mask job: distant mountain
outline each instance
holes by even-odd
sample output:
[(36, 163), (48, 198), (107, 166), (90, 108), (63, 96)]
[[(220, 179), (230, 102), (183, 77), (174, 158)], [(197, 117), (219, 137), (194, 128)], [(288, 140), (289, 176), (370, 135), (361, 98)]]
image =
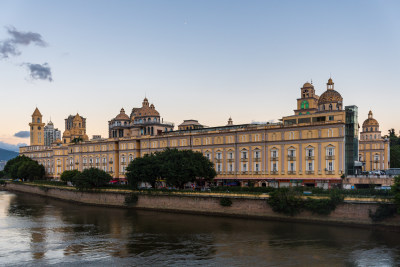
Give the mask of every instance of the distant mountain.
[(11, 159), (19, 155), (19, 153), (17, 152), (7, 150), (3, 149), (0, 148), (0, 160), (6, 160), (6, 161)]

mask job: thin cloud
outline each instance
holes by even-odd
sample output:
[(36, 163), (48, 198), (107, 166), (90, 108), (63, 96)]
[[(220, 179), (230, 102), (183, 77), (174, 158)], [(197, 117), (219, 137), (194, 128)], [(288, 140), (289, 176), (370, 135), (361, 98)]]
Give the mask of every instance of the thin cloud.
[(18, 143), (17, 145), (11, 144), (4, 142), (0, 141), (0, 148), (7, 150), (14, 151), (18, 152), (19, 151), (19, 147), (23, 146), (27, 146), (27, 144), (23, 143)]
[(14, 137), (23, 138), (28, 138), (30, 136), (30, 132), (28, 131), (20, 131), (16, 133), (15, 132)]
[(47, 80), (51, 82), (53, 82), (51, 69), (48, 63), (40, 64), (25, 63), (22, 65), (26, 66), (29, 72), (30, 77), (35, 80)]
[(32, 43), (38, 46), (42, 46), (43, 47), (47, 46), (47, 44), (39, 33), (29, 32), (25, 32), (17, 31), (16, 28), (11, 26), (12, 27), (8, 27), (7, 31), (12, 37), (11, 41), (16, 44), (27, 45), (28, 45)]
[(18, 31), (14, 26), (7, 27), (7, 31), (11, 38), (1, 41), (0, 42), (0, 58), (8, 58), (11, 56), (17, 56), (21, 54), (17, 46), (27, 46), (32, 44), (43, 47), (47, 46), (47, 44), (39, 33)]
[(21, 54), (21, 52), (16, 48), (15, 44), (14, 44), (8, 40), (4, 41), (0, 41), (0, 59), (5, 58), (9, 58), (9, 56), (17, 56)]

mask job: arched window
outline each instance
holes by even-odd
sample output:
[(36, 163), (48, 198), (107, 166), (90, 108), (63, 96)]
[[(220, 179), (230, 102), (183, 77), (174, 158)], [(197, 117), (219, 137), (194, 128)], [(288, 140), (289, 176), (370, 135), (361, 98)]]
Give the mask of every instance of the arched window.
[(38, 118), (37, 121), (37, 123), (40, 123), (40, 118)]
[(302, 101), (301, 104), (301, 109), (308, 109), (309, 108), (309, 104), (308, 101)]
[(329, 104), (329, 110), (332, 110), (333, 109), (332, 104)]

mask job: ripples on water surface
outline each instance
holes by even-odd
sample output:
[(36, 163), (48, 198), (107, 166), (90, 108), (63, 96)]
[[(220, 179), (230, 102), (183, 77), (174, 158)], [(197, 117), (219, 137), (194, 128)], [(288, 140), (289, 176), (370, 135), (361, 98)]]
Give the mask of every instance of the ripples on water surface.
[(297, 223), (287, 223), (191, 215), (85, 206), (29, 195), (0, 192), (0, 265), (9, 266), (25, 265), (38, 266), (47, 265), (72, 266), (144, 266), (172, 266), (262, 266), (400, 266), (400, 234), (396, 233), (344, 227), (322, 226)]

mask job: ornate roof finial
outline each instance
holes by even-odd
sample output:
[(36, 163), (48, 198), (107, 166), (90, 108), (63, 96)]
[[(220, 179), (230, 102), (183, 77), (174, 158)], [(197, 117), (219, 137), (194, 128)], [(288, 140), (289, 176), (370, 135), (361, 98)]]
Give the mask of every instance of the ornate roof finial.
[(233, 121), (231, 117), (231, 115), (228, 120), (228, 125), (233, 125)]

